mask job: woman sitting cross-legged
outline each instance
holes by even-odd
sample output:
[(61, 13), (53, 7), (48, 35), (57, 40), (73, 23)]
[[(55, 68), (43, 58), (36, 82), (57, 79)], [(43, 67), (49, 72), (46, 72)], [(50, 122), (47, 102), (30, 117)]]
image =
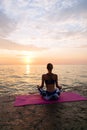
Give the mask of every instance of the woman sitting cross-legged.
[[(48, 63), (47, 66), (48, 73), (47, 74), (43, 74), (42, 77), (42, 81), (41, 86), (37, 86), (38, 89), (40, 93), (45, 100), (57, 100), (59, 98), (61, 91), (62, 87), (58, 85), (58, 78), (57, 74), (52, 73), (53, 65), (50, 63)], [(45, 82), (46, 86), (46, 90), (43, 89), (44, 85)]]

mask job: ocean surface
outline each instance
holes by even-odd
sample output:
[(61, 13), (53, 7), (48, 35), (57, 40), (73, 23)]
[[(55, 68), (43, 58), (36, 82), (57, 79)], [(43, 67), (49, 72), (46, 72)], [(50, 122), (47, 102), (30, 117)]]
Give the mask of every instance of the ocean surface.
[[(41, 84), (41, 76), (43, 73), (47, 73), (47, 70), (45, 65), (0, 65), (0, 96), (5, 95), (25, 94), (26, 94), (39, 92), (38, 91), (36, 86)], [(87, 86), (87, 65), (54, 65), (53, 73), (54, 73), (58, 74), (59, 80), (59, 85), (62, 85), (63, 89), (66, 90), (66, 91), (71, 89), (72, 87)]]

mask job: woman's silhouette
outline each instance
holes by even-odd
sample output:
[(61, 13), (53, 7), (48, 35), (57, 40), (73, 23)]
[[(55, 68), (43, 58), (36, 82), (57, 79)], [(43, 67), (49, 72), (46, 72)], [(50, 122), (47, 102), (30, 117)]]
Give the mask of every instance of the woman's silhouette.
[[(42, 81), (41, 86), (37, 86), (40, 93), (42, 95), (44, 99), (49, 100), (57, 100), (59, 97), (62, 87), (58, 85), (58, 78), (57, 74), (52, 73), (53, 65), (50, 63), (48, 63), (47, 66), (48, 73), (42, 75)], [(46, 86), (46, 90), (43, 90), (44, 84), (45, 82)]]

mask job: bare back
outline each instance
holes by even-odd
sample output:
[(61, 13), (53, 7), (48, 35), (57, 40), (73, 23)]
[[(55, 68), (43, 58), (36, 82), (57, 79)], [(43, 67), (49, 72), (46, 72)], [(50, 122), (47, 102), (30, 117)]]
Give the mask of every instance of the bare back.
[(45, 82), (47, 90), (47, 91), (52, 92), (54, 91), (57, 86), (58, 88), (58, 78), (56, 74), (50, 73), (46, 73), (48, 74), (43, 74), (42, 77), (42, 81)]

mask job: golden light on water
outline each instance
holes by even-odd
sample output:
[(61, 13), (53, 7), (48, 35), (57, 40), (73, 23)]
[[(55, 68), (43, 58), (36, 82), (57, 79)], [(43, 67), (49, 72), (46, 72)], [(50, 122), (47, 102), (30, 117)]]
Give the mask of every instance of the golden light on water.
[(26, 65), (26, 74), (29, 74), (30, 72), (30, 65)]

